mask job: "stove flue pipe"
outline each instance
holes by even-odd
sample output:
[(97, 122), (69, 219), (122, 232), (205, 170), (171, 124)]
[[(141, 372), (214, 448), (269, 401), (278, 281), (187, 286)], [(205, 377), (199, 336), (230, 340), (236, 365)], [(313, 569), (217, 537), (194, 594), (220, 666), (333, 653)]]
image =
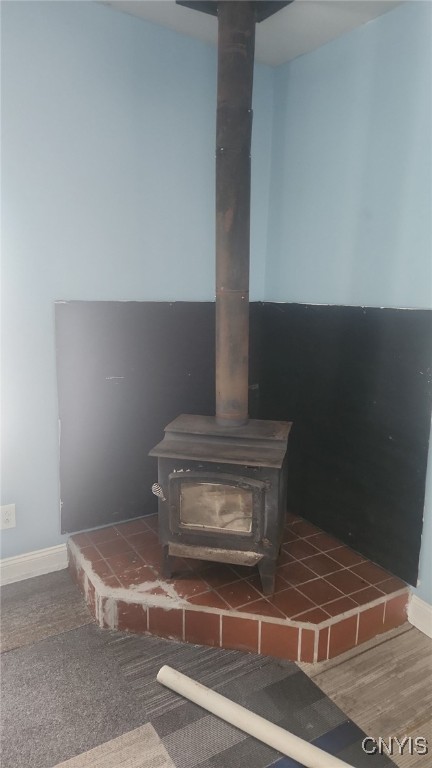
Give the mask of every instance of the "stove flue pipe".
[(252, 98), (255, 34), (255, 4), (246, 0), (226, 0), (218, 3), (218, 62), (216, 152), (216, 421), (219, 425), (236, 427), (246, 423), (248, 419), (249, 294), (250, 202), (252, 110)]

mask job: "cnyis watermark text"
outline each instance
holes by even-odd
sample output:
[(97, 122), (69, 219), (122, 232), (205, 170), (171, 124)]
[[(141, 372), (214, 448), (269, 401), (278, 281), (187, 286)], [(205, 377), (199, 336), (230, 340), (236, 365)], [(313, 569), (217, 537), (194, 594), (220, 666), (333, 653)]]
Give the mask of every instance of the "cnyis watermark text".
[(381, 754), (389, 756), (402, 755), (427, 755), (429, 752), (428, 741), (425, 737), (419, 736), (414, 737), (410, 736), (398, 737), (392, 736), (375, 738), (368, 736), (362, 740), (362, 748), (365, 753), (370, 755)]

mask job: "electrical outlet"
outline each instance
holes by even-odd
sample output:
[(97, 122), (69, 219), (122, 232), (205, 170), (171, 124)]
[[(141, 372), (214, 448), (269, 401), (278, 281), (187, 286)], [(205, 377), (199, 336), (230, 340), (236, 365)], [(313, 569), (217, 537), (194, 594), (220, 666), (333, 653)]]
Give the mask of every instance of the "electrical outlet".
[(2, 505), (0, 508), (0, 529), (7, 529), (16, 527), (15, 510), (15, 504), (9, 504), (7, 505)]

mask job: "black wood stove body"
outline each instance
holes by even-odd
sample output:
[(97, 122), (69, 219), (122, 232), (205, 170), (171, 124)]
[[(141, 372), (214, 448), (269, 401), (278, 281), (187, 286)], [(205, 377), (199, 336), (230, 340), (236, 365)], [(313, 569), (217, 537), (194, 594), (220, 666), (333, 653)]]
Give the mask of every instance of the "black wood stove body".
[(171, 578), (173, 557), (183, 557), (245, 565), (258, 565), (264, 592), (273, 594), (275, 569), (281, 544), (286, 505), (286, 454), (290, 423), (250, 419), (246, 425), (236, 428), (219, 426), (213, 417), (181, 415), (166, 427), (164, 438), (149, 454), (158, 457), (158, 484), (153, 488), (159, 497), (158, 504), (159, 535), (164, 555), (164, 577)]

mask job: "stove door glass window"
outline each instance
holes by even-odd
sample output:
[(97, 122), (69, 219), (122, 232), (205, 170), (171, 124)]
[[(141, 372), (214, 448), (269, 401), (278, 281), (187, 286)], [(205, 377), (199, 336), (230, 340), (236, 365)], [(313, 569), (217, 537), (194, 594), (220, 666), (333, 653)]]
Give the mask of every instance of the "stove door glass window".
[(189, 482), (181, 484), (180, 493), (180, 526), (190, 529), (206, 529), (216, 531), (224, 531), (238, 533), (250, 533), (252, 529), (253, 497), (252, 490), (220, 483), (202, 482)]

